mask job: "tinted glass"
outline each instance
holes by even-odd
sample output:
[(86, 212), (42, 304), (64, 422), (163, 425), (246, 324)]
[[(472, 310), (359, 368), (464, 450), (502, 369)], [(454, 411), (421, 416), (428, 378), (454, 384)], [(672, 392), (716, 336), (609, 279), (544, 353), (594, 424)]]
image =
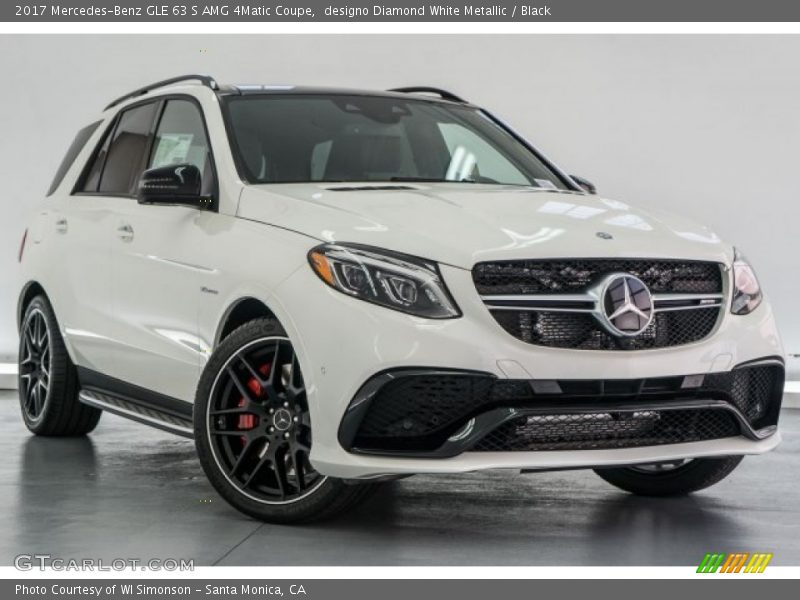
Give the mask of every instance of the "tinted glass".
[(84, 192), (96, 192), (98, 187), (111, 135), (114, 126), (113, 123), (104, 134), (103, 140), (98, 148), (92, 161), (91, 166), (85, 176), (82, 187), (80, 189)]
[(210, 193), (210, 189), (213, 184), (213, 171), (211, 165), (211, 156), (204, 124), (200, 110), (193, 102), (185, 100), (170, 100), (166, 105), (158, 126), (154, 144), (148, 164), (148, 168), (191, 163), (201, 171), (204, 193)]
[(121, 116), (108, 146), (107, 154), (101, 176), (98, 191), (102, 193), (121, 194), (132, 194), (139, 177), (144, 168), (145, 156), (157, 107), (157, 103), (149, 103), (125, 111)]
[(226, 101), (226, 116), (243, 173), (251, 183), (273, 183), (327, 181), (383, 181), (424, 180), (566, 188), (560, 178), (518, 141), (477, 109), (418, 99), (360, 96), (277, 95), (269, 96), (229, 97)]
[(48, 196), (52, 195), (60, 185), (64, 177), (74, 162), (77, 156), (83, 148), (88, 140), (93, 134), (102, 121), (98, 121), (85, 127), (78, 132), (68, 149), (57, 170), (53, 180), (47, 193)]

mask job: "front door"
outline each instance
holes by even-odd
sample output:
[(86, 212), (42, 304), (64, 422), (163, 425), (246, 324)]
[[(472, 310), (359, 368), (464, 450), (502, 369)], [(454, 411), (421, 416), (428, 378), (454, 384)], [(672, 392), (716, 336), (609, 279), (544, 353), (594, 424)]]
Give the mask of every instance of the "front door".
[[(192, 402), (201, 368), (209, 350), (198, 337), (198, 315), (203, 283), (213, 271), (212, 265), (199, 264), (198, 257), (208, 255), (202, 250), (209, 242), (209, 230), (216, 213), (185, 206), (147, 205), (132, 201), (125, 204), (117, 214), (116, 239), (112, 241), (113, 291), (117, 330), (116, 338), (123, 341), (117, 363), (117, 374), (120, 379), (173, 398)], [(202, 172), (204, 193), (213, 196), (216, 188), (212, 157), (201, 109), (192, 99), (176, 97), (160, 102), (152, 142), (141, 170), (187, 163), (197, 166)]]

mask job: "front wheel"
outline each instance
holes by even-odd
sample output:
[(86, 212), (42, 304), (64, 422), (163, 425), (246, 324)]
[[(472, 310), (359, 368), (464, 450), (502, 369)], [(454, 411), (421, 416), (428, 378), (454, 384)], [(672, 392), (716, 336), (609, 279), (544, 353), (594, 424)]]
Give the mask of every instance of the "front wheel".
[(213, 486), (234, 508), (257, 519), (277, 523), (309, 521), (329, 517), (350, 508), (364, 498), (374, 488), (371, 484), (352, 485), (318, 473), (309, 461), (312, 431), (306, 393), (301, 372), (292, 344), (276, 320), (258, 319), (241, 326), (223, 341), (212, 356), (202, 375), (198, 388), (194, 412), (195, 445), (203, 468)]
[(638, 495), (653, 496), (670, 496), (685, 495), (714, 485), (729, 475), (742, 460), (742, 455), (733, 457), (688, 459), (669, 462), (618, 468), (595, 469), (596, 473), (604, 480), (619, 488)]

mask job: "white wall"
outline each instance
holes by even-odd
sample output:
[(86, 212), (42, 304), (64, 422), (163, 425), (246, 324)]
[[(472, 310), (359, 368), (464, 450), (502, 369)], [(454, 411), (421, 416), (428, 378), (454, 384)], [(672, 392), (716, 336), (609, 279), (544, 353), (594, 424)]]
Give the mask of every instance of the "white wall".
[(753, 261), (776, 308), (789, 352), (800, 352), (800, 315), (794, 306), (799, 294), (797, 229), (800, 212), (798, 197), (800, 148), (800, 78), (797, 74), (800, 37), (724, 36), (388, 36), (73, 36), (5, 36), (0, 39), (2, 106), (0, 113), (0, 160), (3, 190), (0, 200), (0, 356), (14, 352), (13, 312), (16, 292), (10, 281), (26, 211), (43, 193), (75, 130), (89, 122), (110, 99), (150, 81), (186, 72), (209, 72), (223, 82), (298, 83), (377, 88), (423, 83), (448, 88), (501, 114), (568, 171), (590, 178), (603, 194), (635, 204), (666, 207), (711, 225), (725, 238), (736, 241)]

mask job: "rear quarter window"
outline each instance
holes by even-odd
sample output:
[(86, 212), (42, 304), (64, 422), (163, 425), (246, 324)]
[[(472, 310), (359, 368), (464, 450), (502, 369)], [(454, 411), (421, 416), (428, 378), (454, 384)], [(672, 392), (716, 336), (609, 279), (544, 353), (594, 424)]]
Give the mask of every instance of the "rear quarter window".
[(87, 142), (102, 122), (103, 121), (97, 121), (81, 129), (76, 135), (68, 149), (57, 170), (53, 180), (47, 192), (47, 196), (52, 195), (60, 185), (76, 158)]

